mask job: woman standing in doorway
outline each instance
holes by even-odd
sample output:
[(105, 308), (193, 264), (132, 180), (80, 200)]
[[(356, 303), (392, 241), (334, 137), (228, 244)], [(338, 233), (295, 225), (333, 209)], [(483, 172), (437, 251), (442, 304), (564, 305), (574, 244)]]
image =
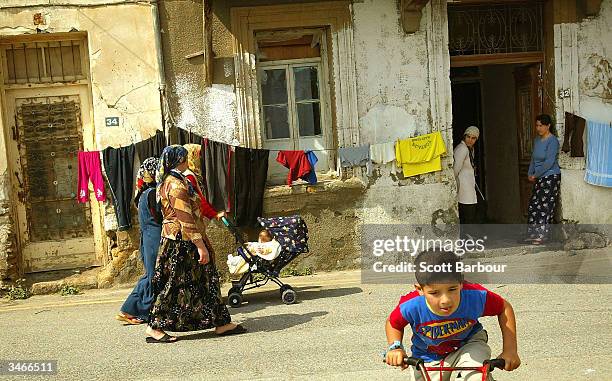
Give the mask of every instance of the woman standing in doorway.
[(194, 189), (182, 173), (188, 168), (187, 151), (183, 146), (168, 146), (163, 151), (157, 177), (157, 198), (161, 205), (163, 217), (162, 232), (162, 239), (153, 280), (154, 300), (148, 323), (146, 341), (150, 343), (166, 343), (175, 342), (177, 338), (168, 335), (165, 331), (183, 332), (213, 328), (218, 335), (237, 334), (247, 332), (243, 326), (232, 323), (229, 311), (221, 299), (219, 275), (215, 266), (210, 257), (211, 248), (201, 232), (196, 228), (196, 219), (200, 218), (199, 201)]
[(465, 130), (462, 141), (454, 148), (454, 161), (453, 168), (455, 177), (457, 182), (458, 192), (459, 214), (461, 224), (477, 224), (477, 201), (475, 171), (475, 167), (474, 146), (479, 137), (479, 129), (474, 126), (470, 126)]
[(531, 161), (528, 172), (528, 180), (534, 184), (528, 210), (528, 236), (526, 240), (538, 245), (544, 242), (548, 237), (550, 226), (553, 220), (555, 206), (560, 188), (561, 174), (558, 162), (559, 142), (550, 116), (546, 114), (537, 116), (535, 125), (537, 136), (534, 141)]

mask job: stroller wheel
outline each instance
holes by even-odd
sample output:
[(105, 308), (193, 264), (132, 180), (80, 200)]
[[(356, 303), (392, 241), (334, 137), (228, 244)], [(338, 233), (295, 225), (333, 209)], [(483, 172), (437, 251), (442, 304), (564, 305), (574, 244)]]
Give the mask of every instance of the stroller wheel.
[(289, 289), (292, 290), (294, 289), (289, 285), (287, 284), (283, 284), (280, 288), (280, 294), (282, 298), (283, 293), (287, 290)]
[(296, 302), (297, 296), (296, 292), (292, 289), (288, 288), (282, 292), (281, 298), (284, 304), (292, 304)]
[(236, 308), (241, 306), (242, 302), (242, 296), (240, 293), (236, 292), (230, 292), (228, 296), (228, 303), (231, 307)]

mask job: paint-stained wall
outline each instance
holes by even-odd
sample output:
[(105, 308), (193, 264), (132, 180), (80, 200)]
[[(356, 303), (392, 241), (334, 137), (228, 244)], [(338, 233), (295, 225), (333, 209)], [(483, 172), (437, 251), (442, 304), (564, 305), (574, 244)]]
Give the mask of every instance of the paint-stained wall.
[[(612, 0), (603, 0), (598, 16), (584, 20), (577, 24), (577, 63), (578, 77), (578, 111), (584, 118), (608, 122), (612, 121)], [(590, 185), (584, 181), (584, 174), (585, 160), (573, 158), (562, 155), (562, 176), (561, 187), (562, 217), (566, 220), (577, 221), (581, 223), (612, 223), (612, 214), (601, 212), (605, 210), (612, 210), (612, 189)], [(603, 160), (608, 160), (604, 157), (592, 159)]]

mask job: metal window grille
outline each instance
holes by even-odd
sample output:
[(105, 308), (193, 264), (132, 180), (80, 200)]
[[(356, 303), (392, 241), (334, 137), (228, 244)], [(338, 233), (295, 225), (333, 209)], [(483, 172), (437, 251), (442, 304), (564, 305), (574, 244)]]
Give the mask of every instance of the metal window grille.
[(528, 52), (537, 52), (543, 50), (543, 36), (542, 32), (543, 18), (542, 2), (532, 2), (498, 5), (460, 6), (448, 6), (449, 41), (450, 56), (467, 55), (494, 54)]

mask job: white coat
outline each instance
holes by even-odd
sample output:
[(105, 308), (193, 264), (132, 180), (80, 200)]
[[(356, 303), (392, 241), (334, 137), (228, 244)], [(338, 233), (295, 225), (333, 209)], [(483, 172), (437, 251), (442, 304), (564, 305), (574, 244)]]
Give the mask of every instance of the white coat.
[(454, 150), (454, 161), (453, 168), (455, 177), (457, 182), (458, 194), (458, 202), (462, 204), (475, 204), (477, 203), (475, 175), (475, 171), (471, 164), (469, 156), (469, 149), (463, 140)]

